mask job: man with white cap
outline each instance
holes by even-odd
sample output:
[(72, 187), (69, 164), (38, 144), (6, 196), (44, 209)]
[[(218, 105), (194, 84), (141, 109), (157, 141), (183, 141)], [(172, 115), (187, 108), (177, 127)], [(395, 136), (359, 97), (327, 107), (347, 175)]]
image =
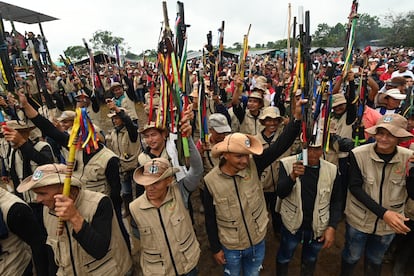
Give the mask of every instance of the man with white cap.
[(332, 246), (335, 238), (335, 229), (342, 216), (342, 208), (343, 194), (340, 188), (340, 179), (336, 165), (322, 159), (322, 135), (317, 137), (316, 142), (308, 144), (308, 165), (304, 166), (301, 160), (301, 154), (280, 159), (279, 179), (276, 194), (281, 200), (280, 214), (282, 218), (281, 241), (277, 256), (277, 276), (283, 276), (288, 275), (288, 266), (298, 245), (302, 242), (301, 275), (313, 275), (318, 255), (322, 248), (328, 248)]
[(295, 119), (288, 124), (277, 141), (264, 151), (261, 143), (253, 136), (241, 133), (235, 133), (227, 135), (222, 142), (217, 143), (212, 149), (212, 155), (220, 158), (219, 165), (215, 166), (204, 178), (205, 185), (204, 196), (206, 227), (211, 249), (217, 263), (224, 266), (224, 272), (229, 275), (240, 275), (242, 271), (244, 275), (259, 275), (264, 257), (265, 244), (264, 240), (267, 230), (268, 216), (262, 187), (259, 178), (263, 170), (273, 162), (290, 147), (300, 130), (301, 106), (302, 101), (298, 101), (294, 114)]
[(164, 158), (154, 158), (135, 170), (134, 175), (134, 180), (145, 188), (145, 193), (135, 200), (130, 205), (130, 210), (133, 218), (138, 228), (140, 243), (140, 263), (144, 275), (181, 275), (192, 276), (197, 275), (197, 271), (196, 267), (200, 256), (200, 248), (197, 240), (189, 213), (186, 206), (190, 193), (197, 188), (198, 182), (186, 177), (179, 181), (175, 181), (175, 174), (179, 169), (171, 166), (170, 162)]
[(406, 99), (406, 94), (402, 94), (399, 89), (395, 88), (392, 88), (383, 93), (384, 95), (383, 99), (384, 103), (385, 106), (377, 107), (376, 110), (377, 111), (382, 115), (396, 113), (400, 113), (401, 111), (401, 106), (402, 100)]
[(348, 179), (349, 187), (345, 211), (347, 224), (346, 228), (345, 247), (342, 253), (342, 266), (341, 275), (352, 275), (355, 266), (365, 251), (365, 275), (380, 275), (382, 259), (396, 233), (404, 234), (411, 230), (403, 223), (408, 220), (403, 213), (407, 197), (414, 198), (414, 183), (407, 183), (408, 178), (412, 181), (414, 170), (408, 166), (409, 162), (414, 162), (413, 151), (397, 145), (402, 141), (414, 136), (406, 130), (407, 120), (399, 114), (388, 114), (381, 117), (376, 125), (365, 130), (369, 134), (374, 136), (376, 142), (355, 148), (350, 152), (350, 174)]
[[(69, 196), (62, 195), (63, 185), (67, 170), (66, 165), (60, 164), (47, 164), (37, 168), (32, 175), (25, 179), (17, 188), (18, 192), (32, 191), (36, 193), (38, 202), (44, 205), (43, 220), (47, 233), (47, 243), (53, 250), (58, 271), (56, 275), (124, 275), (130, 270), (132, 263), (127, 246), (122, 236), (110, 199), (103, 194), (82, 189), (82, 185), (79, 179), (72, 177)], [(58, 233), (59, 217), (64, 223), (62, 233)]]

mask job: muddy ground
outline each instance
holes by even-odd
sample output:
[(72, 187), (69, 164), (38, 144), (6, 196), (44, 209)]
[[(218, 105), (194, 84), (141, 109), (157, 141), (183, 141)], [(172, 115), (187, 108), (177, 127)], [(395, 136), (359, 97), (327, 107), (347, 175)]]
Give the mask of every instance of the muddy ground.
[[(197, 190), (191, 198), (194, 209), (194, 226), (201, 248), (201, 255), (198, 267), (200, 276), (215, 275), (223, 275), (223, 271), (222, 267), (216, 264), (209, 249), (209, 245), (204, 223), (204, 213), (200, 212), (201, 201)], [(319, 257), (316, 269), (315, 275), (319, 276), (330, 276), (339, 275), (341, 259), (341, 253), (344, 245), (345, 227), (344, 222), (341, 222), (337, 230), (335, 243), (331, 248), (321, 251)], [(261, 275), (266, 276), (275, 275), (276, 267), (275, 261), (277, 252), (279, 245), (280, 237), (274, 234), (270, 222), (266, 239), (266, 254)], [(299, 246), (293, 259), (289, 267), (289, 275), (300, 275), (300, 256), (301, 250)], [(146, 122), (141, 119), (146, 117), (141, 105), (137, 104), (136, 106), (141, 127)], [(388, 276), (392, 275), (392, 264), (384, 264), (382, 270), (382, 276)], [(363, 276), (363, 260), (361, 260), (355, 270), (354, 276)], [(406, 275), (414, 275), (414, 265), (412, 262)], [(107, 124), (109, 122), (104, 119)]]

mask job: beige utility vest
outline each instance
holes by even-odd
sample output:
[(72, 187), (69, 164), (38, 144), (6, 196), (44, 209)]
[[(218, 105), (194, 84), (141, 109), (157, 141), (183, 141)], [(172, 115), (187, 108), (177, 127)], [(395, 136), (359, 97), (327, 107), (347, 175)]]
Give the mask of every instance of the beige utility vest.
[(48, 93), (52, 94), (59, 91), (59, 88), (58, 83), (59, 79), (57, 78), (53, 79), (55, 80), (49, 79), (48, 83), (49, 82), (51, 92)]
[[(330, 203), (334, 182), (337, 174), (337, 170), (336, 166), (329, 162), (322, 159), (320, 159), (320, 163), (319, 176), (317, 186), (317, 191), (314, 206), (312, 221), (313, 236), (316, 238), (321, 237), (328, 226), (330, 215)], [(283, 224), (292, 234), (295, 234), (302, 224), (303, 219), (303, 215), (301, 191), (301, 181), (299, 177), (297, 177), (296, 182), (290, 194), (281, 200), (281, 207), (280, 212)], [(293, 168), (293, 164), (297, 161), (297, 156), (290, 156), (280, 160), (287, 172), (291, 172)]]
[[(148, 199), (145, 193), (131, 203), (130, 208), (131, 213), (139, 229), (141, 245), (141, 250), (140, 263), (144, 275), (176, 275), (171, 257), (179, 275), (186, 274), (196, 267), (200, 256), (200, 248), (192, 224), (188, 211), (185, 207), (179, 188), (176, 183), (169, 187), (166, 197), (159, 208), (154, 207)], [(170, 247), (172, 257), (170, 254), (168, 246)]]
[[(0, 275), (4, 276), (8, 276), (23, 275), (24, 272), (31, 260), (31, 250), (28, 244), (27, 244), (16, 235), (8, 229), (8, 238), (0, 240), (0, 244), (3, 252), (0, 256)], [(0, 208), (3, 215), (3, 218), (7, 226), (7, 219), (8, 213), (10, 209), (15, 203), (19, 203), (26, 204), (26, 203), (16, 196), (8, 192), (2, 188), (0, 188)]]
[(62, 79), (61, 82), (60, 82), (64, 89), (66, 93), (74, 92), (75, 91), (75, 87), (74, 86), (70, 80), (68, 76), (66, 79)]
[[(271, 165), (264, 169), (260, 177), (260, 179), (264, 192), (275, 192), (276, 190), (276, 185), (278, 180), (279, 174), (279, 159), (290, 155), (290, 149), (289, 149), (277, 159), (273, 162), (272, 161)], [(263, 146), (264, 149), (268, 148), (271, 145), (265, 141), (261, 132), (256, 135), (256, 137), (260, 142)], [(277, 130), (271, 142), (271, 144), (275, 142), (283, 130), (283, 126), (280, 126)]]
[[(332, 115), (331, 119), (334, 123), (336, 127), (336, 134), (340, 136), (341, 137), (348, 138), (352, 139), (352, 125), (347, 125), (346, 122), (347, 112), (346, 112), (338, 119), (333, 116)], [(338, 155), (339, 158), (344, 158), (348, 156), (350, 154), (347, 152), (339, 152)]]
[(39, 89), (38, 88), (36, 79), (31, 80), (29, 79), (25, 81), (27, 82), (26, 83), (28, 87), (29, 92), (34, 95), (38, 94), (39, 93)]
[[(23, 174), (23, 157), (20, 150), (18, 149), (12, 149), (12, 151), (9, 160), (9, 165), (8, 163), (9, 168), (14, 167), (16, 173), (21, 182), (24, 179)], [(36, 194), (31, 190), (22, 193), (24, 201), (28, 203), (37, 203), (36, 197), (37, 198)], [(53, 152), (50, 145), (47, 142), (39, 141), (35, 143), (33, 143), (33, 147), (36, 152), (40, 153), (43, 148), (45, 147), (49, 147), (51, 153), (54, 153)], [(39, 165), (32, 160), (30, 162), (31, 171), (34, 172)], [(13, 164), (11, 164), (13, 154), (15, 154), (15, 159)]]
[(204, 177), (205, 184), (213, 198), (213, 203), (215, 207), (217, 227), (218, 227), (218, 234), (221, 244), (228, 249), (233, 250), (243, 250), (257, 244), (263, 240), (266, 234), (268, 220), (268, 215), (263, 190), (257, 172), (256, 165), (252, 157), (251, 157), (247, 168), (239, 172), (234, 176), (229, 176), (221, 172), (220, 168), (217, 166)]
[[(377, 203), (388, 210), (403, 214), (407, 197), (406, 184), (406, 165), (409, 158), (414, 152), (410, 150), (397, 145), (397, 152), (384, 169), (385, 162), (375, 153), (374, 149), (376, 144), (374, 143), (357, 147), (352, 150), (354, 154), (362, 175), (363, 181), (363, 190)], [(378, 235), (385, 235), (394, 233), (393, 229), (381, 219), (379, 218), (349, 192), (348, 193), (345, 211), (347, 217), (347, 221), (351, 226), (364, 233), (372, 233)], [(383, 186), (380, 185), (383, 180)], [(383, 173), (384, 179), (381, 178)]]
[[(128, 272), (132, 265), (131, 257), (124, 239), (121, 233), (115, 214), (113, 214), (111, 228), (111, 242), (107, 253), (102, 259), (98, 260), (87, 253), (72, 235), (73, 229), (71, 223), (67, 222), (62, 234), (58, 236), (57, 233), (58, 217), (53, 214), (46, 206), (43, 213), (44, 224), (48, 234), (47, 243), (53, 249), (55, 261), (58, 268), (57, 276), (75, 275), (73, 268), (76, 270), (76, 275), (80, 276), (93, 275), (99, 276), (106, 275), (124, 275)], [(99, 203), (105, 195), (98, 193), (81, 189), (75, 201), (75, 206), (86, 222), (91, 223), (92, 219), (96, 212)]]
[(134, 102), (129, 99), (128, 94), (127, 96), (125, 92), (124, 94), (125, 97), (124, 97), (121, 102), (121, 107), (125, 108), (126, 111), (128, 115), (131, 119), (132, 120), (136, 120), (138, 119), (138, 115), (137, 115)]
[[(140, 166), (142, 166), (146, 163), (152, 160), (152, 159), (147, 153), (143, 152), (141, 152), (138, 156), (138, 162)], [(161, 153), (160, 158), (164, 158), (168, 160), (170, 160), (170, 157), (169, 157), (167, 152), (165, 148), (165, 146), (163, 150)]]
[(103, 147), (92, 157), (86, 165), (83, 162), (83, 151), (77, 151), (76, 155), (77, 169), (73, 171), (73, 176), (77, 177), (81, 182), (87, 190), (98, 192), (108, 195), (110, 195), (110, 186), (106, 179), (105, 170), (110, 159), (116, 156), (112, 151), (105, 147)]
[(245, 115), (243, 120), (241, 124), (240, 125), (240, 132), (245, 134), (256, 135), (261, 132), (264, 128), (264, 127), (260, 122), (258, 118), (260, 116), (261, 110), (258, 114), (256, 118), (251, 114), (249, 110), (246, 109)]
[(120, 161), (120, 172), (125, 172), (136, 169), (138, 165), (138, 155), (140, 146), (139, 141), (133, 142), (130, 141), (128, 132), (125, 126), (118, 133), (115, 129), (111, 133), (111, 142), (110, 147), (115, 154), (119, 157)]

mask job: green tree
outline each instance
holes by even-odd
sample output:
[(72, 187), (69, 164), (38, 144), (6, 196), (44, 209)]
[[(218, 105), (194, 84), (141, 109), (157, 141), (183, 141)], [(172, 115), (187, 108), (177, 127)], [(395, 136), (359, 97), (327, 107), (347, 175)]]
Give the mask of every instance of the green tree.
[(121, 44), (124, 42), (124, 38), (120, 37), (113, 36), (111, 31), (107, 31), (97, 30), (93, 35), (92, 39), (88, 40), (93, 44), (93, 49), (96, 51), (102, 51), (103, 53), (110, 54), (114, 54), (115, 52), (114, 48), (118, 43), (120, 52), (124, 52), (125, 46), (124, 48)]
[(274, 48), (279, 49), (286, 49), (287, 47), (287, 39), (281, 39), (283, 40), (279, 40), (275, 42), (274, 47)]
[(382, 38), (384, 31), (380, 24), (379, 18), (376, 16), (371, 16), (368, 14), (361, 14), (358, 19), (356, 27), (355, 42), (357, 46), (364, 47), (369, 44), (369, 41), (378, 39)]
[(64, 52), (65, 56), (70, 58), (71, 60), (78, 61), (85, 57), (87, 57), (87, 51), (85, 47), (83, 46), (69, 46)]
[(312, 37), (312, 45), (314, 46), (323, 47), (332, 46), (328, 44), (330, 44), (329, 37), (332, 30), (332, 27), (325, 23), (320, 23), (322, 24), (318, 24), (317, 28), (313, 36)]
[(240, 42), (235, 42), (234, 44), (233, 42), (234, 49), (237, 50), (241, 50), (241, 48), (242, 46)]
[(275, 43), (272, 41), (268, 41), (266, 45), (267, 48), (275, 48)]
[(396, 14), (398, 15), (389, 14), (384, 17), (389, 26), (390, 27), (385, 29), (384, 42), (386, 45), (393, 46), (410, 46), (414, 45), (414, 35), (413, 31), (414, 27), (414, 11), (411, 11), (405, 14)]

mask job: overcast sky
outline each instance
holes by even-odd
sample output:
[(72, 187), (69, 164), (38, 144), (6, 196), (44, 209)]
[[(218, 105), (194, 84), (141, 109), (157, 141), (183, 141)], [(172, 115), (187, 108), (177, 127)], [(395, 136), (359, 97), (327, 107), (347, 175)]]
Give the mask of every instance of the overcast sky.
[[(90, 39), (96, 30), (107, 30), (112, 32), (114, 36), (123, 37), (130, 48), (131, 52), (138, 54), (147, 49), (155, 49), (157, 44), (163, 15), (162, 10), (162, 1), (152, 0), (101, 0), (97, 1), (79, 0), (67, 0), (63, 1), (55, 0), (6, 0), (5, 2), (53, 16), (60, 19), (42, 24), (45, 35), (49, 42), (48, 45), (53, 59), (57, 58), (69, 46), (82, 45), (82, 38)], [(192, 26), (188, 30), (188, 48), (194, 50), (200, 50), (206, 42), (206, 34), (210, 29), (213, 33), (213, 44), (217, 43), (217, 32), (222, 20), (225, 20), (225, 27), (224, 44), (230, 46), (235, 42), (242, 42), (243, 35), (247, 32), (248, 25), (252, 24), (249, 40), (249, 45), (253, 46), (257, 43), (265, 43), (282, 39), (287, 37), (288, 3), (291, 3), (292, 18), (298, 14), (298, 6), (302, 5), (305, 10), (310, 10), (311, 26), (311, 34), (319, 23), (326, 23), (331, 26), (339, 22), (345, 23), (349, 14), (352, 1), (348, 0), (248, 0), (235, 0), (231, 1), (221, 0), (184, 0), (186, 22)], [(412, 7), (412, 0), (391, 1), (387, 0), (360, 0), (358, 12), (382, 17), (387, 14), (396, 14), (407, 11)], [(40, 33), (38, 25), (16, 24), (16, 28), (19, 32), (32, 31), (36, 34)], [(168, 6), (170, 25), (174, 25), (176, 14), (176, 1), (168, 0)], [(4, 21), (6, 31), (11, 29), (10, 22)]]

